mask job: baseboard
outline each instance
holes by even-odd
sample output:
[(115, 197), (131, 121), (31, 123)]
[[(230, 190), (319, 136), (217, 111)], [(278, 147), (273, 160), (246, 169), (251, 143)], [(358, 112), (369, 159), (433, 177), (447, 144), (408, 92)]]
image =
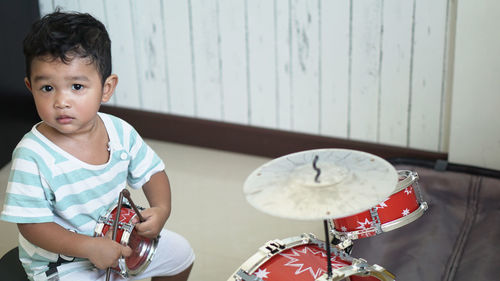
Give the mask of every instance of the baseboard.
[(374, 154), (386, 159), (397, 158), (411, 158), (431, 160), (447, 160), (448, 154), (372, 143), (299, 133), (228, 123), (174, 115), (107, 106), (102, 106), (101, 111), (121, 118), (132, 124), (143, 137), (159, 140), (216, 149), (273, 158), (299, 151), (321, 148), (341, 148), (359, 150)]

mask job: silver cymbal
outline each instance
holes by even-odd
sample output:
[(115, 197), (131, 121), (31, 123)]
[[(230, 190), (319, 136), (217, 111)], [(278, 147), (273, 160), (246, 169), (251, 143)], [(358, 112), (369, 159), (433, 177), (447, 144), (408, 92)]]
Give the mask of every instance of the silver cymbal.
[[(290, 154), (274, 159), (258, 168), (249, 175), (244, 184), (244, 193), (247, 200), (253, 207), (267, 214), (284, 218), (304, 220), (313, 220), (338, 218), (352, 215), (367, 210), (385, 200), (396, 188), (398, 181), (397, 171), (389, 162), (377, 156), (364, 152), (345, 149), (316, 149)], [(317, 156), (316, 162), (314, 167), (314, 161)]]

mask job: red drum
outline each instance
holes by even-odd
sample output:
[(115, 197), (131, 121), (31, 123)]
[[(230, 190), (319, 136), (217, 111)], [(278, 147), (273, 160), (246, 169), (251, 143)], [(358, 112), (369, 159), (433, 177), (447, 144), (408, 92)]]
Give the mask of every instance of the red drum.
[[(125, 277), (138, 275), (144, 271), (150, 263), (156, 249), (158, 242), (158, 238), (152, 239), (138, 235), (132, 222), (136, 215), (135, 211), (125, 204), (122, 204), (118, 224), (118, 229), (116, 237), (116, 242), (129, 246), (134, 252), (128, 257), (119, 259), (119, 266), (111, 269)], [(100, 217), (96, 226), (94, 236), (105, 236), (107, 232), (111, 229), (116, 216), (118, 206), (116, 205), (107, 211), (105, 215)]]
[(373, 208), (351, 216), (341, 218), (333, 219), (333, 227), (332, 231), (336, 237), (342, 240), (363, 238), (390, 231), (410, 223), (420, 217), (427, 209), (427, 203), (423, 201), (418, 185), (418, 176), (416, 172), (405, 170), (398, 171), (399, 181), (395, 190), (386, 200)]
[(395, 280), (393, 275), (380, 266), (367, 264), (365, 260), (352, 258), (344, 252), (332, 247), (331, 263), (332, 265), (332, 279), (327, 279), (327, 255), (324, 249), (325, 243), (319, 240), (312, 234), (302, 234), (302, 235), (279, 240), (270, 241), (265, 245), (260, 248), (258, 252), (248, 259), (227, 281), (241, 280), (248, 281), (318, 281), (322, 280), (335, 281), (341, 280), (360, 281), (372, 281), (376, 280), (389, 281)]

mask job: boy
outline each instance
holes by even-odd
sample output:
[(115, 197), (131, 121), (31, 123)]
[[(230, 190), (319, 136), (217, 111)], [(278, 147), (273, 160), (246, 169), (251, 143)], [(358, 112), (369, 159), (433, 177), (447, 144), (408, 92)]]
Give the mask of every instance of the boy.
[[(119, 78), (111, 72), (111, 43), (104, 25), (88, 14), (64, 13), (57, 11), (35, 22), (24, 41), (24, 49), (27, 75), (24, 83), (32, 93), (38, 113), (42, 121), (34, 126), (23, 138), (14, 151), (5, 204), (0, 219), (18, 224), (19, 233), (19, 255), (30, 280), (105, 280), (106, 268), (116, 266), (120, 256), (129, 256), (133, 250), (106, 237), (92, 237), (98, 218), (116, 203), (120, 192), (127, 184), (134, 188), (142, 188), (151, 207), (141, 212), (145, 221), (134, 226), (139, 235), (150, 238), (162, 235), (150, 265), (136, 279), (152, 277), (152, 280), (187, 280), (194, 258), (193, 250), (182, 236), (162, 228), (170, 214), (170, 187), (162, 161), (129, 124), (116, 117), (98, 112), (100, 104), (110, 100)], [(119, 276), (112, 273), (112, 280), (124, 280)]]

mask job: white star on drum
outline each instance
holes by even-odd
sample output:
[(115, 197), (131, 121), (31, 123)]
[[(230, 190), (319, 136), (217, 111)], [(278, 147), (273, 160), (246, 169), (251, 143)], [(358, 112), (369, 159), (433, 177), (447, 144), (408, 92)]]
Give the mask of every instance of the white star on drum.
[(267, 271), (267, 269), (260, 269), (255, 273), (254, 274), (255, 276), (262, 279), (267, 278), (267, 276), (270, 272)]

